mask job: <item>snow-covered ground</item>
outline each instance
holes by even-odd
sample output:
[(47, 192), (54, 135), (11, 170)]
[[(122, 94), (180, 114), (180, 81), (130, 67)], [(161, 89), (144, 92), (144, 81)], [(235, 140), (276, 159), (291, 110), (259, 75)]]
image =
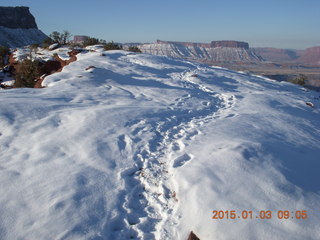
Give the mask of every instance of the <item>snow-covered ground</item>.
[[(21, 61), (25, 59), (30, 59), (30, 58), (35, 60), (47, 62), (46, 61), (54, 60), (54, 56), (56, 55), (62, 60), (67, 60), (71, 59), (68, 53), (73, 49), (71, 47), (65, 46), (61, 47), (51, 50), (49, 46), (49, 48), (40, 48), (42, 47), (33, 48), (29, 46), (25, 46), (25, 47), (15, 49), (13, 53), (13, 58), (17, 61)], [(52, 46), (55, 45), (54, 43)]]
[[(45, 89), (13, 89), (0, 92), (0, 183), (0, 239), (178, 239), (185, 240), (192, 231), (201, 239), (319, 239), (320, 233), (320, 157), (320, 128), (319, 93), (310, 92), (289, 83), (281, 83), (220, 68), (213, 68), (190, 62), (162, 57), (118, 51), (100, 51), (77, 54), (78, 60), (65, 67), (63, 71), (46, 77), (43, 83)], [(212, 219), (215, 211), (236, 211), (237, 219)], [(279, 219), (277, 212), (287, 210), (291, 213), (289, 219)], [(252, 211), (252, 219), (242, 219), (241, 214), (243, 210)], [(271, 219), (262, 219), (261, 211), (271, 211)], [(301, 211), (307, 211), (307, 219), (296, 219), (295, 212), (298, 217), (305, 216)], [(307, 106), (305, 102), (312, 102), (314, 107)]]

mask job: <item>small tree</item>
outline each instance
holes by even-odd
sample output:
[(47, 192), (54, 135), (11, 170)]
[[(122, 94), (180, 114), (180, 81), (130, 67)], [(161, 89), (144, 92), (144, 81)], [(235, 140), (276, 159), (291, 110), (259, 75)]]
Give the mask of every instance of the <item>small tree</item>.
[(141, 53), (141, 50), (136, 46), (132, 46), (128, 48), (128, 51)]
[(95, 45), (102, 44), (100, 45), (105, 45), (107, 44), (105, 40), (96, 38), (92, 38), (91, 37), (87, 38), (87, 39), (83, 41), (82, 46), (83, 44), (83, 47)]
[(64, 45), (68, 43), (70, 40), (71, 36), (72, 36), (70, 32), (66, 30), (65, 29), (61, 35), (61, 42), (60, 44)]
[(55, 31), (53, 32), (49, 35), (49, 36), (52, 41), (52, 43), (60, 43), (61, 41), (61, 34), (59, 32)]
[(54, 42), (52, 38), (48, 37), (47, 38), (43, 40), (42, 45), (43, 47), (47, 47), (53, 44)]
[(90, 38), (92, 37), (85, 39), (82, 44), (84, 47), (89, 46), (96, 45), (100, 43), (99, 40), (100, 39), (94, 38)]
[(63, 33), (60, 33), (56, 31), (53, 32), (48, 36), (52, 39), (53, 43), (59, 43), (61, 45), (66, 45), (69, 41), (69, 40), (71, 37), (72, 36), (69, 31), (65, 30), (64, 29)]
[(307, 79), (307, 76), (302, 74), (301, 73), (298, 77), (290, 79), (288, 81), (295, 84), (301, 85), (301, 86), (305, 84)]
[(40, 76), (41, 72), (41, 62), (34, 60), (36, 61), (34, 61), (30, 59), (24, 59), (24, 60), (18, 63), (16, 67), (15, 76), (15, 80), (14, 87), (22, 87), (33, 88), (36, 82), (36, 78)]
[(107, 50), (122, 50), (122, 46), (118, 44), (117, 44), (112, 41), (113, 42), (109, 42), (105, 44), (104, 49)]

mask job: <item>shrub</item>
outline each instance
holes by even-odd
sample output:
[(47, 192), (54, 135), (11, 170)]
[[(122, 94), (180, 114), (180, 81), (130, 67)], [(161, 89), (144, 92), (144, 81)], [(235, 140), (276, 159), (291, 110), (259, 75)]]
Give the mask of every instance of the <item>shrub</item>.
[(52, 40), (49, 36), (48, 38), (44, 39), (42, 43), (42, 47), (46, 48), (53, 44), (54, 43), (53, 38)]
[(66, 45), (68, 43), (71, 36), (70, 32), (66, 30), (65, 30), (61, 33), (60, 33), (56, 31), (52, 32), (49, 36), (53, 43), (59, 43), (61, 45)]
[(34, 50), (38, 50), (37, 49), (39, 46), (40, 45), (36, 43), (31, 45), (30, 44), (30, 48)]
[(301, 73), (298, 77), (290, 79), (288, 81), (295, 84), (301, 85), (301, 86), (305, 84), (307, 79), (308, 78), (304, 75), (302, 74)]
[(104, 49), (107, 50), (122, 50), (122, 46), (118, 44), (117, 44), (112, 41), (113, 42), (109, 42), (104, 45)]
[(33, 61), (29, 59), (25, 59), (17, 64), (15, 74), (15, 82), (14, 87), (24, 87), (33, 88), (36, 82), (36, 78), (40, 76), (41, 72), (41, 66), (42, 66), (41, 62), (37, 61)]
[(100, 43), (99, 39), (95, 38), (90, 38), (92, 37), (88, 38), (83, 41), (83, 45), (84, 47), (89, 46), (96, 45)]
[(7, 57), (10, 51), (8, 47), (2, 46), (0, 46), (0, 67), (4, 67), (5, 66), (7, 61)]
[(100, 40), (97, 38), (92, 38), (90, 37), (88, 38), (82, 43), (83, 47), (89, 46), (102, 44), (105, 45), (106, 43), (106, 41), (101, 39)]
[(132, 46), (128, 48), (128, 51), (141, 53), (141, 50), (136, 46)]

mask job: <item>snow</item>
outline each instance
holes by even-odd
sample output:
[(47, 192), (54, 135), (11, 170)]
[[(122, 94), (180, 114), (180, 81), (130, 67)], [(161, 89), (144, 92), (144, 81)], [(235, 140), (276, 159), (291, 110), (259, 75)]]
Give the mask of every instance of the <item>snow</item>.
[(48, 48), (48, 50), (53, 50), (58, 48), (59, 47), (59, 43), (53, 43), (55, 44), (51, 44)]
[(1, 85), (5, 86), (10, 87), (14, 85), (14, 80), (12, 76), (9, 76), (11, 75), (7, 73), (6, 70), (0, 69), (0, 81)]
[[(118, 51), (104, 51), (98, 47), (77, 55), (78, 60), (65, 67), (62, 71), (46, 77), (43, 82), (44, 89), (16, 89), (1, 91), (0, 158), (0, 239), (186, 239), (191, 230), (201, 239), (317, 239), (320, 235), (320, 197), (319, 180), (320, 128), (319, 93), (304, 90), (300, 87), (286, 82), (277, 82), (261, 77), (169, 58)], [(253, 211), (255, 217), (260, 210), (273, 210), (273, 219), (212, 219), (213, 210)], [(307, 211), (308, 219), (276, 219), (277, 210)], [(307, 106), (306, 102), (312, 102), (314, 107)]]
[(14, 29), (8, 28), (1, 26), (0, 27), (0, 45), (7, 46), (13, 48), (20, 47), (37, 43), (42, 43), (47, 37), (41, 30), (37, 29), (19, 29), (21, 28)]
[(39, 47), (35, 48), (33, 48), (29, 46), (25, 46), (25, 47), (15, 49), (14, 53), (13, 51), (13, 56), (16, 61), (21, 61), (25, 59), (29, 59), (31, 58), (35, 60), (47, 62), (46, 61), (54, 60), (54, 55), (56, 55), (62, 60), (69, 60), (70, 58), (69, 54), (68, 53), (73, 49), (70, 47), (64, 46), (57, 48), (53, 50)]

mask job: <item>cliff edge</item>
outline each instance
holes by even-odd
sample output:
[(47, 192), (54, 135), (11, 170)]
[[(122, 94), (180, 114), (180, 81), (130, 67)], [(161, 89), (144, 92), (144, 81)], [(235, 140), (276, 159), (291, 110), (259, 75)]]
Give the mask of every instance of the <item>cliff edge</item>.
[(0, 7), (0, 26), (1, 26), (14, 29), (20, 28), (21, 29), (38, 29), (34, 16), (30, 13), (29, 8), (30, 7)]
[(34, 16), (30, 12), (28, 7), (0, 7), (0, 45), (1, 45), (13, 48), (25, 46), (25, 45), (36, 44), (42, 43), (45, 38), (48, 36), (42, 32), (42, 31), (38, 29)]

